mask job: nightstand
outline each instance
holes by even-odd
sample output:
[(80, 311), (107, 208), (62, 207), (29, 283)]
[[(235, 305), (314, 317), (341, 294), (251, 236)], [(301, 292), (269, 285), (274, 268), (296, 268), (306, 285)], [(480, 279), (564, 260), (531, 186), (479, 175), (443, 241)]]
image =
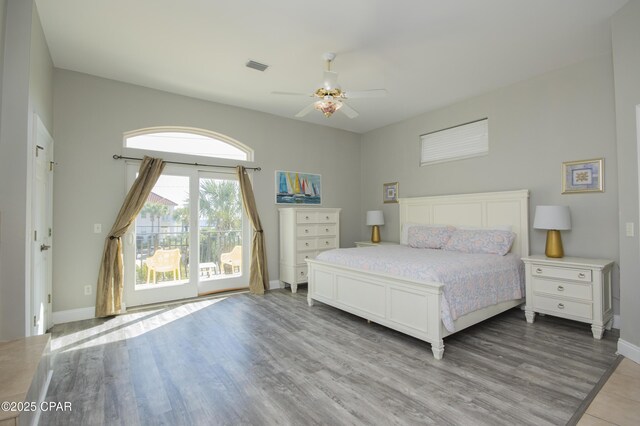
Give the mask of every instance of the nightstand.
[(611, 285), (611, 272), (613, 261), (601, 259), (594, 259), (567, 257), (556, 259), (548, 258), (542, 255), (533, 255), (522, 259), (525, 264), (526, 284), (526, 299), (525, 314), (527, 322), (534, 323), (535, 313), (543, 313), (591, 324), (594, 339), (601, 339), (605, 329), (610, 330), (613, 322), (613, 315)]
[(355, 243), (356, 247), (365, 247), (383, 245), (397, 245), (398, 243), (382, 241), (378, 243), (374, 243), (370, 241), (358, 241), (356, 242)]

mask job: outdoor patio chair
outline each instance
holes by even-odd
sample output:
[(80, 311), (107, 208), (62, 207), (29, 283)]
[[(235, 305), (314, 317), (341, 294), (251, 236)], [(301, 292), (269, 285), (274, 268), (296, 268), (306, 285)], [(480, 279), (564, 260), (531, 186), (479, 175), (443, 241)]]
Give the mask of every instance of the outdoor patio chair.
[(231, 252), (222, 253), (220, 257), (221, 263), (223, 270), (227, 270), (226, 266), (228, 266), (232, 273), (236, 272), (240, 272), (241, 268), (242, 258), (242, 246), (235, 246)]
[(169, 249), (171, 250), (157, 249), (155, 253), (144, 261), (147, 266), (147, 284), (149, 283), (151, 274), (153, 271), (153, 283), (156, 284), (156, 273), (159, 272), (163, 273), (170, 272), (174, 273), (174, 280), (180, 280), (181, 278), (180, 266), (181, 254), (179, 249)]

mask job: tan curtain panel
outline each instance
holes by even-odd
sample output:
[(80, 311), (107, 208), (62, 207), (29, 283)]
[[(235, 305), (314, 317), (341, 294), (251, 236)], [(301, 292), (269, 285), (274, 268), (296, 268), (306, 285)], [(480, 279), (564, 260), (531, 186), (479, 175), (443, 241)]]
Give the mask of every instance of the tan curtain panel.
[(96, 307), (95, 314), (97, 318), (119, 314), (121, 310), (123, 287), (123, 266), (122, 243), (121, 238), (133, 223), (140, 212), (165, 166), (164, 160), (145, 156), (139, 169), (138, 175), (126, 197), (114, 224), (106, 239), (98, 278), (96, 296)]
[(252, 224), (254, 232), (251, 250), (250, 275), (249, 287), (252, 294), (264, 294), (264, 290), (269, 289), (269, 283), (264, 235), (259, 216), (257, 210), (252, 186), (247, 173), (243, 166), (237, 166), (237, 172), (245, 210)]

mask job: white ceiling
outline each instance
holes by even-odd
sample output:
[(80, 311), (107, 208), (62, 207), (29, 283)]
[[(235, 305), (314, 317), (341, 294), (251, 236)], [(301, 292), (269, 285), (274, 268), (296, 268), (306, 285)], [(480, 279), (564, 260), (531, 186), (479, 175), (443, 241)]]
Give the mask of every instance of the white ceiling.
[[(594, 56), (611, 50), (609, 19), (628, 0), (226, 0), (37, 0), (37, 5), (54, 64), (57, 67), (291, 118), (310, 102), (310, 98), (271, 95), (272, 91), (311, 92), (321, 85), (323, 68), (322, 53), (332, 51), (338, 55), (333, 65), (343, 89), (357, 90), (383, 88), (388, 90), (387, 99), (353, 99), (347, 102), (361, 114), (352, 120), (338, 112), (330, 119), (315, 111), (300, 120), (361, 133)], [(271, 66), (263, 73), (244, 67), (249, 58)]]

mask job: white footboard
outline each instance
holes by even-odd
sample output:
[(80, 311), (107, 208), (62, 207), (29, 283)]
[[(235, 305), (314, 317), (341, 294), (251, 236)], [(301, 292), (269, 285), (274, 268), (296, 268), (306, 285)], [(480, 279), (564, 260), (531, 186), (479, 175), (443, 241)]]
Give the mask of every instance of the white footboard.
[(373, 273), (326, 263), (316, 260), (308, 260), (308, 302), (311, 307), (314, 299), (327, 304), (425, 341), (431, 343), (433, 354), (436, 359), (441, 359), (444, 351), (443, 337), (445, 336), (440, 317), (441, 307), (442, 283), (420, 283), (412, 280), (379, 273)]

